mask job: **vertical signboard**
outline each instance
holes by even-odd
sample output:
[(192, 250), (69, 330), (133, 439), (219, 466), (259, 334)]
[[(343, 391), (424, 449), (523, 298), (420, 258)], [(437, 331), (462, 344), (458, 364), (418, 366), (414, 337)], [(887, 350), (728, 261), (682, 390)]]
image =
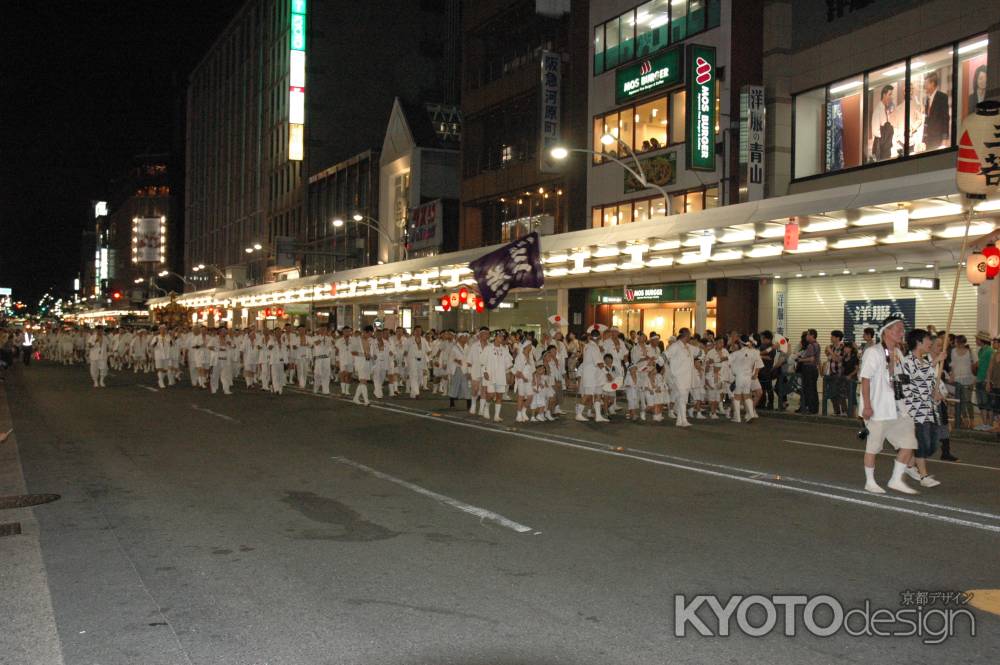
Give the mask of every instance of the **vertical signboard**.
[(765, 109), (764, 90), (762, 86), (749, 85), (744, 87), (741, 93), (740, 155), (741, 175), (741, 183), (746, 193), (744, 200), (759, 200), (763, 198), (765, 169), (764, 137), (765, 131)]
[(443, 237), (442, 220), (442, 201), (438, 199), (413, 208), (409, 212), (407, 227), (407, 249), (413, 251), (431, 248), (437, 248), (441, 246)]
[(291, 0), (290, 6), (289, 69), (289, 111), (288, 160), (293, 161), (301, 161), (304, 156), (305, 92), (306, 11), (306, 0)]
[(844, 301), (844, 325), (845, 341), (860, 341), (863, 337), (863, 332), (866, 327), (871, 327), (877, 330), (883, 321), (890, 315), (900, 316), (905, 322), (906, 330), (912, 330), (915, 325), (916, 298), (904, 298), (902, 299), (850, 300)]
[(551, 154), (551, 150), (559, 144), (561, 139), (560, 124), (561, 54), (544, 50), (541, 57), (540, 105), (539, 170), (544, 173), (555, 173), (560, 171), (559, 165)]
[(716, 51), (714, 47), (691, 44), (688, 48), (686, 59), (688, 113), (687, 117), (686, 158), (688, 170), (714, 171), (716, 167), (715, 153), (716, 133)]
[(165, 243), (166, 221), (164, 216), (156, 218), (134, 218), (132, 229), (132, 263), (160, 263), (165, 262), (165, 255), (166, 247)]

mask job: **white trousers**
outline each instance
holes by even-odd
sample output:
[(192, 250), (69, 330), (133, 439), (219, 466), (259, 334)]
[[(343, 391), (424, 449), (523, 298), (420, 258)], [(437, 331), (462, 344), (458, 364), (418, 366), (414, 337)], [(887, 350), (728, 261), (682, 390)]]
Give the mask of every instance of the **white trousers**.
[(314, 360), (313, 377), (313, 382), (314, 392), (320, 391), (324, 394), (329, 394), (329, 386), (331, 378), (331, 367), (330, 358), (319, 358)]

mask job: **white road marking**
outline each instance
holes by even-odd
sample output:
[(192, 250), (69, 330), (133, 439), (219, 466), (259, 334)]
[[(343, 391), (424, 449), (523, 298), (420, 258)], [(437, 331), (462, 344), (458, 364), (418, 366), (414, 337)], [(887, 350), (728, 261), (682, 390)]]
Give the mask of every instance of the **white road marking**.
[[(396, 413), (499, 434), (538, 441), (604, 455), (619, 457), (745, 483), (824, 498), (845, 503), (905, 514), (922, 518), (996, 533), (1000, 533), (1000, 525), (986, 524), (970, 520), (877, 502), (870, 499), (861, 499), (788, 485), (778, 482), (691, 466), (670, 461), (643, 457), (637, 454), (612, 450), (608, 444), (589, 442), (585, 445), (543, 436), (478, 424), (450, 418), (436, 418), (429, 413), (412, 411), (406, 408), (373, 403), (368, 407)], [(956, 510), (943, 505), (929, 504), (942, 510)], [(742, 469), (737, 469), (741, 472), (756, 474), (761, 472)], [(846, 488), (831, 486), (842, 492)], [(706, 466), (711, 463), (695, 462)], [(714, 465), (725, 469), (724, 465)]]
[(494, 522), (502, 526), (520, 533), (534, 532), (533, 528), (516, 522), (494, 512), (468, 504), (453, 498), (440, 494), (346, 458), (342, 457), (331, 457), (336, 462), (351, 466), (366, 472), (380, 479), (397, 484), (419, 494), (426, 496), (446, 505), (475, 516), (483, 520)]
[[(847, 451), (858, 454), (863, 454), (865, 450), (861, 447), (852, 447), (840, 446), (795, 440), (781, 440), (784, 442), (793, 444)], [(936, 459), (930, 460), (935, 464), (948, 464), (963, 467), (975, 468), (996, 471), (1000, 471), (1000, 467), (972, 464), (964, 462), (954, 462)], [(880, 452), (879, 455), (895, 457), (896, 453), (892, 452)]]
[(217, 417), (231, 422), (240, 422), (237, 420), (227, 415), (215, 412), (206, 408), (201, 407), (195, 404), (189, 405), (194, 409)]
[(150, 386), (142, 385), (138, 386), (149, 391), (158, 393), (160, 391), (159, 390)]

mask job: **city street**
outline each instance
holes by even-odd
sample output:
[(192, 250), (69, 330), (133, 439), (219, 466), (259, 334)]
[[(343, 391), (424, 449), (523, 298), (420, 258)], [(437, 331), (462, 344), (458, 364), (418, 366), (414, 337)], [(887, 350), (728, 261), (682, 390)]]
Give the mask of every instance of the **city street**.
[[(297, 391), (280, 397), (242, 390), (229, 397), (180, 387), (158, 392), (151, 376), (117, 372), (105, 390), (93, 390), (83, 368), (37, 364), (8, 373), (0, 423), (16, 432), (2, 448), (4, 494), (20, 493), (10, 485), (18, 449), (27, 492), (61, 494), (60, 500), (33, 508), (0, 511), (0, 522), (22, 521), (24, 534), (0, 538), (4, 617), (18, 617), (0, 638), (0, 662), (12, 665), (59, 662), (70, 664), (569, 663), (688, 663), (979, 662), (1000, 644), (1000, 617), (976, 609), (977, 637), (960, 622), (957, 636), (938, 646), (922, 645), (919, 637), (835, 637), (783, 636), (780, 625), (767, 637), (700, 637), (689, 624), (686, 637), (674, 637), (675, 594), (720, 594), (723, 606), (732, 594), (832, 594), (847, 607), (900, 608), (904, 591), (961, 591), (998, 588), (1000, 449), (983, 444), (957, 444), (964, 464), (932, 464), (943, 485), (913, 498), (863, 494), (859, 444), (850, 428), (766, 418), (749, 425), (699, 421), (687, 432), (660, 425), (557, 423), (514, 426), (489, 424), (435, 400), (396, 400), (368, 408)], [(877, 475), (884, 483), (891, 459), (881, 457)], [(37, 536), (42, 560), (32, 566), (31, 545)]]

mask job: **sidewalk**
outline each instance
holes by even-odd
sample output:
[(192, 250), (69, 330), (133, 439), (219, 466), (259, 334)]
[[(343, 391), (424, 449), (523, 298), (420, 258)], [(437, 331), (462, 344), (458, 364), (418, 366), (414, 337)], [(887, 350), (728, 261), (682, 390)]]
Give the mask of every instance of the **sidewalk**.
[[(21, 535), (0, 536), (0, 627), (0, 665), (63, 665), (63, 660), (40, 546), (38, 526), (31, 507), (0, 510), (0, 524), (20, 523)], [(18, 451), (16, 430), (0, 448), (0, 498), (27, 494)], [(5, 432), (12, 427), (5, 386), (0, 383), (0, 432)]]

